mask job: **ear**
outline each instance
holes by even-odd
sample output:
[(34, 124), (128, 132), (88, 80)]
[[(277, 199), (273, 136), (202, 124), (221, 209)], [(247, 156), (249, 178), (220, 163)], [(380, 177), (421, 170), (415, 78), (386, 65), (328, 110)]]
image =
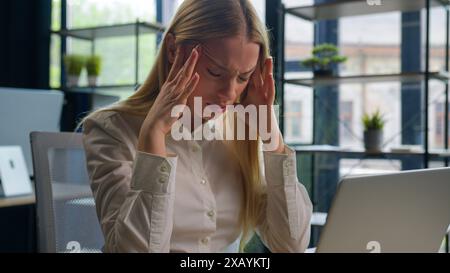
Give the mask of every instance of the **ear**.
[(176, 55), (176, 51), (177, 47), (176, 44), (176, 40), (175, 36), (172, 33), (168, 32), (165, 38), (166, 48), (166, 52), (169, 63), (172, 64), (174, 63)]

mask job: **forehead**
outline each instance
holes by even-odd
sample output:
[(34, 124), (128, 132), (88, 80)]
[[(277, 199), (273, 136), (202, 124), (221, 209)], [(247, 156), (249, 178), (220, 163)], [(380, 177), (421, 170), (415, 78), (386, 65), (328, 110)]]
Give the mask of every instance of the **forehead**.
[(260, 46), (256, 43), (249, 41), (242, 37), (234, 37), (230, 38), (224, 38), (211, 40), (203, 44), (202, 49), (207, 57), (206, 60), (212, 64), (217, 63), (231, 71), (246, 72), (254, 68), (258, 60), (260, 50)]

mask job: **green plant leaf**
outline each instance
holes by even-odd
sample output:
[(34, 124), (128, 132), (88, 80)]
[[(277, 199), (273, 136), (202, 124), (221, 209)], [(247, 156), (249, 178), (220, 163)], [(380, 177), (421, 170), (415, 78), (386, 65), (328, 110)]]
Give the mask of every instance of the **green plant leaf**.
[(314, 69), (329, 70), (333, 64), (337, 64), (345, 62), (348, 58), (344, 56), (338, 55), (338, 49), (335, 45), (326, 43), (315, 46), (312, 51), (313, 56), (301, 62), (303, 66), (310, 67)]
[(362, 121), (364, 128), (365, 131), (372, 130), (382, 130), (384, 127), (386, 121), (383, 117), (383, 116), (379, 110), (378, 110), (373, 113), (373, 114), (368, 115), (370, 114), (365, 113), (362, 118)]
[(81, 73), (84, 67), (86, 62), (86, 58), (84, 56), (75, 54), (70, 54), (65, 56), (64, 57), (64, 62), (66, 70), (66, 73), (69, 75), (79, 76)]
[(89, 57), (88, 57), (86, 61), (86, 67), (88, 75), (89, 76), (97, 76), (100, 74), (102, 63), (101, 57), (96, 55), (94, 55)]

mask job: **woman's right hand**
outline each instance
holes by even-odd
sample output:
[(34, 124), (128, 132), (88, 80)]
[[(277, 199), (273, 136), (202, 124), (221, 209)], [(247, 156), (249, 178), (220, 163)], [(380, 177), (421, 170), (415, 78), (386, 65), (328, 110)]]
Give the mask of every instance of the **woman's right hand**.
[(184, 57), (183, 50), (179, 47), (177, 50), (176, 57), (168, 76), (144, 121), (140, 131), (138, 149), (142, 151), (161, 155), (165, 156), (165, 147), (164, 138), (171, 130), (172, 126), (179, 118), (171, 116), (172, 109), (177, 105), (185, 105), (189, 96), (195, 89), (199, 81), (200, 77), (197, 72), (194, 75), (194, 70), (199, 58), (200, 47), (196, 46), (191, 52), (189, 57), (183, 65)]

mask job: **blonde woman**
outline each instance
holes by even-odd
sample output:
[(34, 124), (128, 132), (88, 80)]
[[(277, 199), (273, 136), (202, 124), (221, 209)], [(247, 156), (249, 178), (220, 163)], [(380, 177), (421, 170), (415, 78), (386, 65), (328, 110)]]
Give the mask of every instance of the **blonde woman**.
[[(255, 231), (272, 252), (303, 252), (309, 243), (312, 206), (305, 188), (297, 180), (295, 152), (284, 144), (273, 114), (275, 90), (267, 33), (249, 0), (185, 0), (179, 8), (166, 32), (154, 66), (145, 82), (136, 93), (124, 101), (105, 109), (92, 113), (83, 122), (84, 142), (87, 164), (98, 215), (105, 239), (104, 252), (240, 252)], [(268, 122), (272, 139), (264, 139), (276, 144), (271, 151), (263, 151), (261, 140), (250, 139), (240, 140), (175, 140), (171, 132), (180, 117), (194, 119), (195, 98), (200, 98), (202, 110), (214, 104), (224, 114), (214, 118), (203, 118), (199, 128), (192, 121), (191, 133), (222, 119), (235, 119), (227, 114), (227, 105), (268, 106)], [(178, 105), (186, 105), (192, 114), (173, 115), (172, 110)]]

